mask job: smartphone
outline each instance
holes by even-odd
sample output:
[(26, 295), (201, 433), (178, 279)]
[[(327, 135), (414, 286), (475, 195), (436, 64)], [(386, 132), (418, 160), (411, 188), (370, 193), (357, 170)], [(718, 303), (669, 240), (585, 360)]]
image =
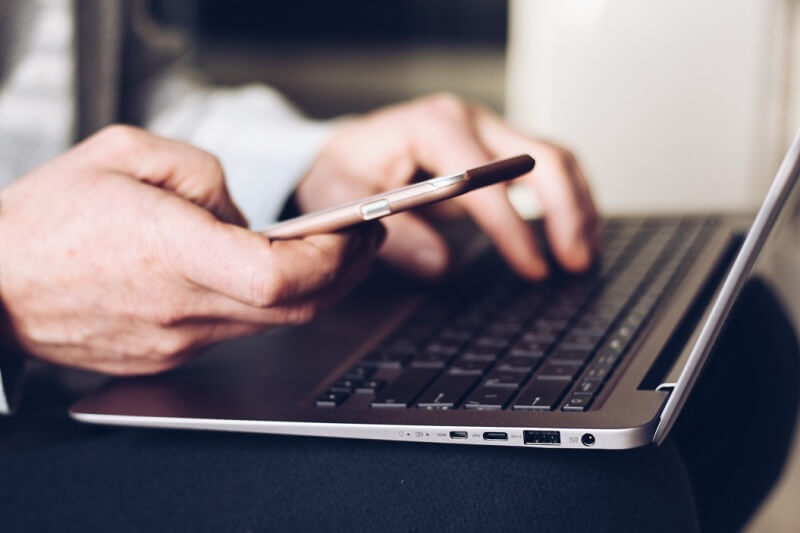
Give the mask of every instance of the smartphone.
[(429, 179), (356, 201), (307, 214), (278, 223), (259, 232), (272, 240), (298, 238), (313, 234), (334, 232), (367, 221), (376, 220), (393, 214), (458, 196), (473, 190), (517, 177), (532, 170), (535, 164), (534, 159), (528, 155), (519, 155), (467, 170), (458, 174)]

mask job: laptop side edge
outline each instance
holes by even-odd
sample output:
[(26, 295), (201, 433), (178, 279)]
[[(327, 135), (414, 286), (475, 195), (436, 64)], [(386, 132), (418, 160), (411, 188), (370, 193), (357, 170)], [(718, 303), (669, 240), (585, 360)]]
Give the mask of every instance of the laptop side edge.
[(676, 421), (705, 365), (736, 299), (747, 280), (774, 226), (794, 189), (800, 175), (800, 132), (799, 130), (781, 164), (774, 180), (719, 291), (716, 296), (699, 333), (684, 367), (660, 415), (660, 420), (653, 437), (653, 442), (657, 445), (663, 443)]

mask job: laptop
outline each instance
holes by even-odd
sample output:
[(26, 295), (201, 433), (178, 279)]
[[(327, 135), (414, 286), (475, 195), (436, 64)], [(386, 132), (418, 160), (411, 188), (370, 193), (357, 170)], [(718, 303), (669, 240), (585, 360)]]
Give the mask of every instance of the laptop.
[(274, 330), (263, 335), (221, 343), (183, 367), (162, 375), (112, 380), (71, 407), (71, 416), (82, 422), (114, 425), (477, 445), (583, 449), (624, 449), (662, 443), (673, 427), (706, 362), (741, 289), (780, 244), (780, 235), (794, 235), (800, 208), (800, 132), (791, 146), (755, 219), (727, 215), (612, 218), (605, 223), (600, 261), (591, 272), (578, 276), (561, 273), (542, 283), (524, 281), (507, 267), (487, 239), (471, 229), (454, 232), (463, 244), (461, 266), (448, 282), (438, 286), (420, 285), (379, 268), (355, 293), (308, 325)]

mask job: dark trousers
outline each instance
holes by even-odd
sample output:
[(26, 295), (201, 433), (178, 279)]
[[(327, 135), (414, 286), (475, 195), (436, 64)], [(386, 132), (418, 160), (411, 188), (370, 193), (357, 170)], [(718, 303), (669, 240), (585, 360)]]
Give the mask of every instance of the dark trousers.
[[(799, 377), (797, 339), (778, 303), (765, 285), (752, 282), (743, 294), (709, 364), (672, 435), (663, 446), (616, 452), (551, 450), (416, 444), (179, 431), (93, 428), (72, 424), (46, 442), (21, 439), (0, 453), (0, 529), (7, 531), (172, 531), (344, 531), (353, 530), (398, 531), (694, 531), (729, 531), (741, 528), (777, 479), (787, 455), (797, 413)], [(32, 397), (21, 416), (0, 423), (0, 439), (50, 428), (43, 420), (41, 403)]]

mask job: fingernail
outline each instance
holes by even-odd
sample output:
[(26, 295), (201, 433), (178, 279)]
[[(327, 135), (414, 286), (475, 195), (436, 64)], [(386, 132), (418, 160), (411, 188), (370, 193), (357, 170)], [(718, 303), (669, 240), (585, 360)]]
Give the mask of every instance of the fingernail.
[(447, 267), (447, 256), (436, 251), (426, 248), (421, 248), (414, 253), (413, 260), (416, 268), (420, 274), (429, 277), (437, 277), (442, 275), (445, 271)]
[(549, 275), (549, 267), (545, 261), (538, 258), (531, 262), (531, 271), (530, 273), (534, 280), (541, 280), (546, 279)]

